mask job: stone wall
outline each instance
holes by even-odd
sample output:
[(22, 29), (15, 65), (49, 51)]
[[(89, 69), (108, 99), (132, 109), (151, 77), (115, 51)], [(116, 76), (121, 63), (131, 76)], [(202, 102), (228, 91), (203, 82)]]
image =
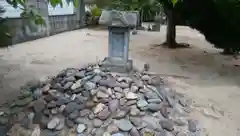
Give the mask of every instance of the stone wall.
[(77, 29), (84, 27), (84, 21), (85, 11), (85, 7), (83, 1), (79, 2), (79, 6), (75, 10), (74, 14), (64, 15), (49, 16), (48, 13), (47, 2), (43, 0), (31, 0), (31, 3), (29, 2), (31, 6), (35, 6), (36, 8), (42, 15), (45, 20), (46, 24), (47, 25), (43, 26), (36, 25), (28, 20), (23, 18), (9, 18), (7, 22), (8, 25), (11, 29), (12, 39), (10, 40), (9, 41), (8, 45), (14, 44), (27, 41), (36, 39), (60, 33), (65, 31), (69, 31)]

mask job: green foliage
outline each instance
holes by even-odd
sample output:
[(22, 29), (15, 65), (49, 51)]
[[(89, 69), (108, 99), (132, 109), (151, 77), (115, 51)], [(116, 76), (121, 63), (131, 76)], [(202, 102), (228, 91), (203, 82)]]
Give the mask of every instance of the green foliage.
[(203, 0), (199, 1), (195, 0), (184, 0), (184, 1), (176, 5), (176, 11), (180, 14), (180, 18), (184, 21), (188, 21), (189, 26), (196, 29), (200, 31), (210, 43), (214, 44), (215, 47), (223, 49), (227, 49), (231, 50), (240, 51), (240, 40), (239, 42), (240, 28), (239, 26), (240, 22), (240, 4), (239, 0)]
[(101, 11), (98, 7), (94, 5), (95, 6), (90, 7), (90, 10), (93, 17), (100, 16), (101, 15)]
[[(1, 17), (0, 18), (0, 42), (1, 40), (0, 45), (1, 47), (7, 45), (9, 40), (11, 37), (10, 30), (9, 28), (6, 24), (6, 22), (7, 20)], [(6, 11), (5, 10), (4, 8), (0, 6), (0, 14), (2, 14)]]

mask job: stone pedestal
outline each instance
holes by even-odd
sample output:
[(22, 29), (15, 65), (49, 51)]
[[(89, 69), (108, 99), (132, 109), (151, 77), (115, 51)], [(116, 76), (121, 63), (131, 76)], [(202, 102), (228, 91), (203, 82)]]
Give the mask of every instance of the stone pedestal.
[(154, 31), (158, 31), (159, 32), (160, 31), (161, 23), (161, 17), (157, 15), (156, 17), (155, 15), (154, 21), (154, 25), (152, 27), (153, 32)]
[(120, 59), (110, 57), (106, 57), (103, 62), (102, 65), (102, 67), (106, 68), (113, 72), (117, 72), (122, 73), (130, 72), (132, 70), (133, 66), (133, 61), (131, 60), (124, 61)]

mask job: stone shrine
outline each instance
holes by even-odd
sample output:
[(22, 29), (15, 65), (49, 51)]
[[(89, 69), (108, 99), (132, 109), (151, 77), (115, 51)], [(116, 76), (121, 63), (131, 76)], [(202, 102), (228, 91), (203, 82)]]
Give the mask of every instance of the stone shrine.
[(156, 31), (160, 32), (161, 24), (161, 16), (157, 15), (156, 15), (154, 19), (154, 25), (152, 26), (152, 30), (155, 31)]
[(109, 67), (111, 71), (122, 72), (126, 72), (131, 71), (132, 67), (132, 60), (129, 60), (128, 57), (129, 46), (130, 30), (131, 27), (135, 27), (137, 23), (137, 14), (135, 17), (134, 14), (130, 15), (125, 12), (117, 11), (113, 10), (115, 11), (104, 11), (100, 18), (99, 24), (106, 25), (108, 26), (109, 36), (108, 55), (103, 62), (103, 67)]

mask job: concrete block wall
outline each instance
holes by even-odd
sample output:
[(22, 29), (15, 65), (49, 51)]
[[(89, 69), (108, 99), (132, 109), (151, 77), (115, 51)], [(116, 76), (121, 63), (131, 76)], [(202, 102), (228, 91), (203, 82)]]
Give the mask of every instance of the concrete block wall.
[(84, 27), (85, 6), (83, 2), (83, 0), (80, 0), (79, 5), (76, 9), (75, 8), (74, 14), (65, 15), (61, 15), (49, 16), (48, 13), (48, 9), (47, 0), (28, 0), (28, 4), (35, 7), (42, 15), (47, 25), (43, 26), (36, 25), (28, 20), (23, 18), (9, 18), (7, 22), (8, 25), (11, 29), (12, 38), (13, 39), (9, 40), (9, 45), (32, 40), (52, 35), (60, 33), (65, 31), (69, 31), (77, 29)]

